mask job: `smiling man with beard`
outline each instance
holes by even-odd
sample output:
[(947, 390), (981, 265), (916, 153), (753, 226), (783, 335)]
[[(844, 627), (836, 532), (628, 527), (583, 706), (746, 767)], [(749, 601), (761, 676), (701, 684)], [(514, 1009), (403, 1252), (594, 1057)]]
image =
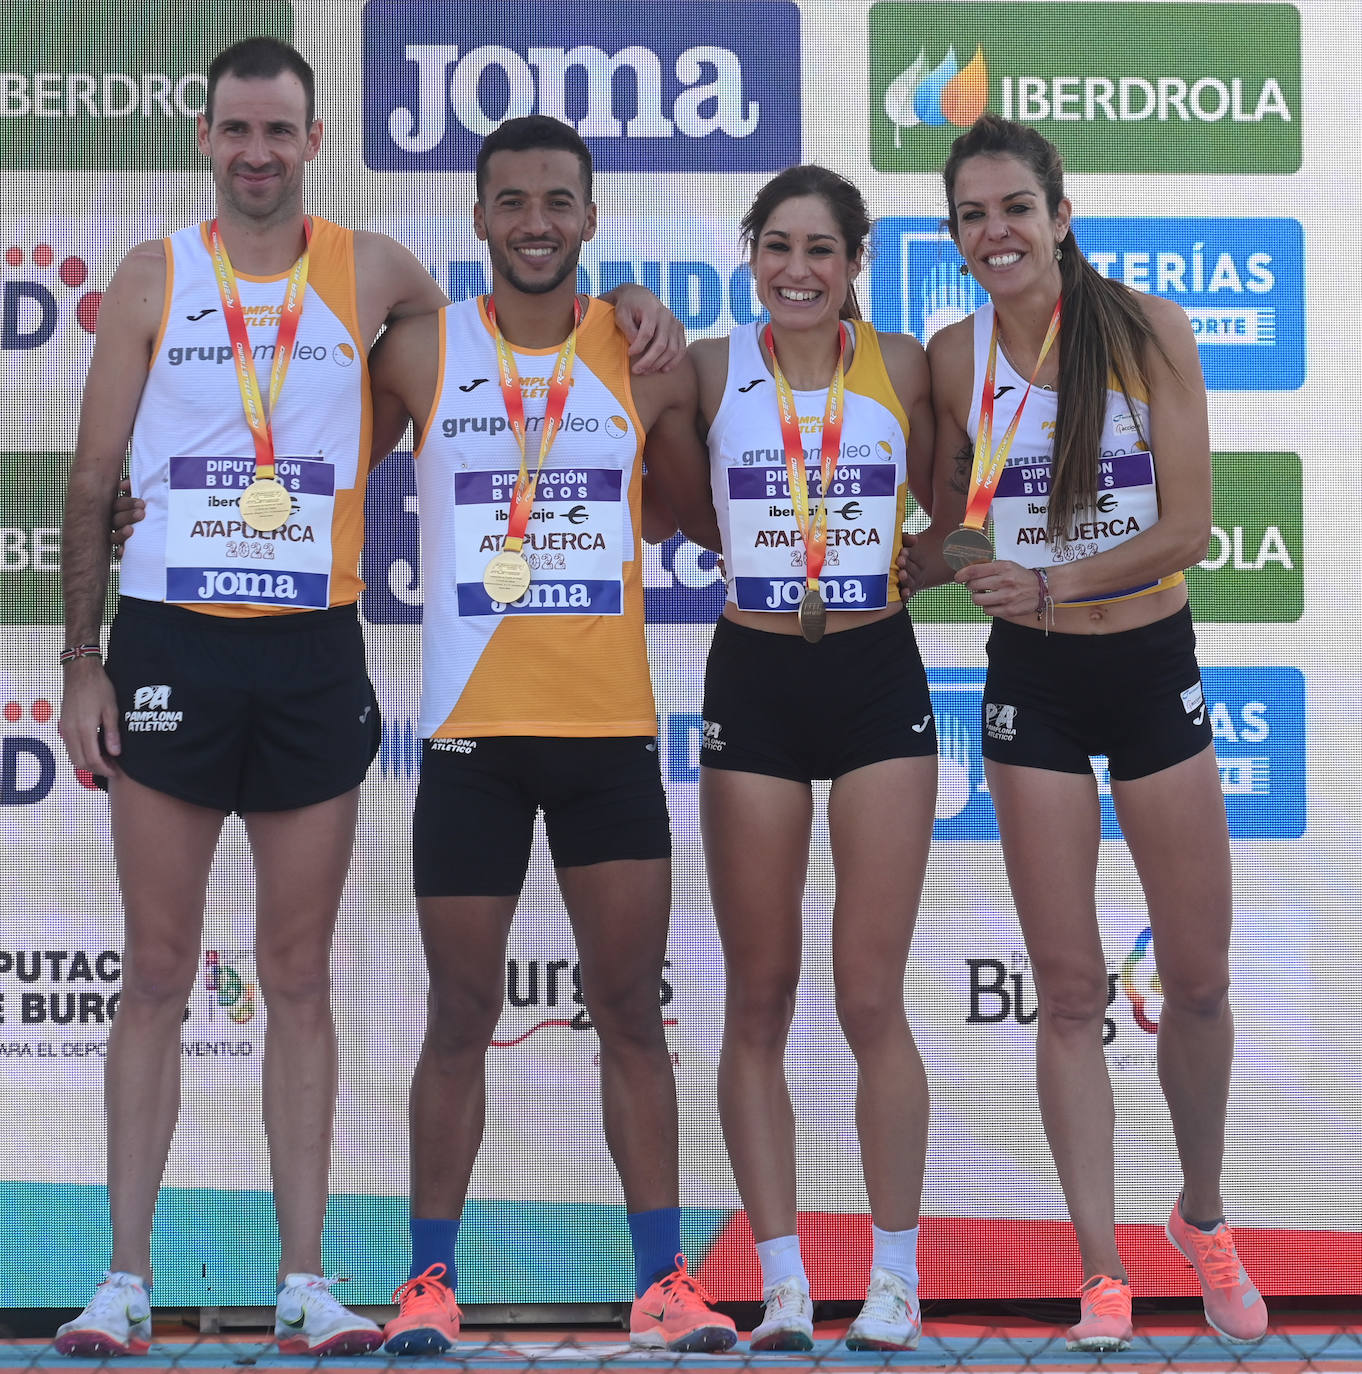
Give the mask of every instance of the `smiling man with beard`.
[(377, 445), (414, 421), (426, 598), (423, 623), (422, 768), (414, 815), (414, 882), (431, 986), (427, 1032), (411, 1090), (412, 1266), (384, 1347), (394, 1355), (442, 1352), (458, 1337), (454, 1248), (485, 1115), (484, 1059), (503, 1006), (507, 936), (527, 869), (536, 814), (541, 807), (558, 880), (577, 945), (588, 1012), (599, 1037), (605, 1132), (624, 1192), (636, 1264), (631, 1343), (646, 1348), (723, 1351), (737, 1339), (731, 1320), (713, 1311), (680, 1254), (676, 1093), (658, 1000), (670, 912), (670, 829), (656, 743), (656, 711), (646, 657), (641, 555), (643, 470), (690, 537), (712, 545), (718, 537), (711, 506), (688, 508), (682, 469), (703, 472), (706, 460), (694, 428), (697, 384), (689, 361), (672, 372), (630, 377), (626, 340), (610, 311), (575, 294), (578, 256), (596, 228), (589, 150), (569, 125), (532, 115), (509, 121), (488, 136), (478, 157), (474, 230), (490, 252), (493, 292), (388, 330), (372, 359)]

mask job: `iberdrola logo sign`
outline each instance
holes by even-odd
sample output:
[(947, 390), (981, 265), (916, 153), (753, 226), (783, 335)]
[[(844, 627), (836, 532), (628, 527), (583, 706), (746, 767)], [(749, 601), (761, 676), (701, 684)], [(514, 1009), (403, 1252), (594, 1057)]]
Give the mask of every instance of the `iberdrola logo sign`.
[(930, 70), (926, 48), (921, 49), (912, 64), (889, 84), (884, 95), (884, 112), (892, 124), (895, 150), (902, 150), (904, 132), (918, 125), (934, 127), (950, 126), (954, 130), (968, 127), (986, 110), (989, 94), (987, 61), (981, 44), (963, 70), (957, 61), (954, 46), (948, 47), (945, 58)]
[(1083, 172), (1290, 173), (1300, 169), (1302, 153), (1299, 13), (1290, 4), (1178, 3), (970, 3), (881, 0), (869, 13), (870, 141), (872, 163), (878, 171), (927, 172), (939, 170), (955, 137), (986, 110), (1034, 126), (1061, 149), (1068, 170)]

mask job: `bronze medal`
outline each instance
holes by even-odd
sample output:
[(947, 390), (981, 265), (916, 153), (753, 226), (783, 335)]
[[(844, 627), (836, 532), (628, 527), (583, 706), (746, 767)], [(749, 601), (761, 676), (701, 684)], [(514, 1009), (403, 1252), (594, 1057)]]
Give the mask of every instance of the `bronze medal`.
[(819, 589), (811, 587), (807, 589), (800, 603), (798, 614), (801, 632), (808, 643), (818, 643), (825, 633), (827, 615), (825, 603)]
[(491, 600), (507, 605), (513, 604), (523, 597), (531, 584), (532, 576), (529, 564), (522, 553), (504, 550), (492, 557), (486, 566), (483, 576), (483, 585)]
[(961, 525), (943, 540), (942, 555), (947, 564), (956, 572), (972, 564), (993, 562), (995, 557), (991, 540), (983, 530)]
[(285, 523), (292, 511), (292, 498), (282, 484), (275, 478), (256, 478), (240, 495), (238, 503), (244, 522), (254, 530), (265, 533), (274, 531)]

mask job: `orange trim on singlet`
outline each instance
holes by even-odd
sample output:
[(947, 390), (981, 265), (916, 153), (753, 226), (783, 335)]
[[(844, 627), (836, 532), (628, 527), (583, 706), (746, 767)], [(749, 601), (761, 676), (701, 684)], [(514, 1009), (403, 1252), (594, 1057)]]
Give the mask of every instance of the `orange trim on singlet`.
[(159, 326), (155, 336), (148, 364), (149, 374), (161, 352), (170, 317), (174, 280), (174, 260), (169, 238), (161, 239), (165, 268), (165, 278), (163, 304)]
[(436, 385), (426, 422), (414, 446), (413, 459), (419, 459), (428, 437), (436, 420), (438, 411), (444, 392), (447, 344), (446, 311), (451, 307), (447, 307), (436, 313), (437, 333), (437, 360)]

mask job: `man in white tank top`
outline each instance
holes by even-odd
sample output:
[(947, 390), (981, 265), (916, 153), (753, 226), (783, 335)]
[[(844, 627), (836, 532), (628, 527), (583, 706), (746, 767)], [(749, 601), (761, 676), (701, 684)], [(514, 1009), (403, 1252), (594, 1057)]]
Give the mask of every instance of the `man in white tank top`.
[[(344, 231), (304, 216), (303, 173), (322, 143), (310, 68), (292, 47), (255, 38), (227, 50), (212, 64), (197, 140), (213, 171), (220, 257), (207, 230), (138, 246), (121, 263), (104, 297), (69, 484), (63, 536), (66, 643), (61, 732), (74, 765), (107, 778), (125, 924), (122, 1000), (108, 1044), (106, 1103), (113, 1249), (107, 1278), (83, 1313), (58, 1332), (57, 1349), (68, 1354), (125, 1354), (148, 1348), (152, 1215), (178, 1113), (181, 1016), (196, 975), (209, 871), (226, 814), (241, 810), (253, 853), (257, 884), (256, 960), (269, 1015), (264, 1071), (264, 1109), (281, 1243), (276, 1334), (290, 1353), (363, 1353), (381, 1343), (378, 1328), (339, 1305), (322, 1275), (321, 1245), (338, 1068), (328, 978), (328, 951), (352, 847), (359, 783), (377, 744), (377, 717), (354, 610), (368, 433), (315, 440), (332, 405), (357, 416), (368, 409), (363, 366), (336, 392), (314, 395), (307, 366), (295, 366), (271, 387), (268, 360), (257, 368), (269, 426), (246, 424), (247, 379), (231, 385), (230, 307), (275, 315), (248, 342), (257, 360), (288, 353), (281, 331), (289, 306), (251, 304), (262, 295), (279, 301), (312, 263), (313, 283), (302, 283), (298, 339), (328, 327), (340, 352), (367, 347), (386, 321), (441, 308), (446, 298), (414, 257), (390, 238)], [(304, 634), (318, 654), (339, 641), (349, 664), (326, 709), (346, 727), (330, 768), (317, 741), (301, 737), (308, 762), (250, 780), (255, 751), (291, 746), (231, 717), (252, 693), (273, 687), (248, 677)], [(166, 565), (166, 580), (144, 575), (124, 608), (137, 608), (106, 673), (98, 649), (109, 553), (110, 499), (132, 437), (149, 512), (160, 511), (161, 533), (149, 517), (142, 551)], [(173, 291), (171, 252), (179, 262), (227, 261), (243, 283), (240, 297), (206, 273), (197, 372), (166, 341)], [(170, 580), (170, 565), (218, 522), (224, 533), (193, 579), (212, 603), (185, 609), (197, 592)], [(238, 507), (237, 476), (284, 492), (281, 516)], [(287, 581), (254, 570), (250, 553), (272, 537), (281, 557), (302, 558)], [(202, 697), (206, 656), (220, 649), (222, 699)], [(200, 394), (207, 373), (222, 393), (195, 418), (179, 402)], [(282, 696), (315, 697), (315, 682), (275, 682)], [(221, 740), (240, 731), (239, 757), (223, 758)], [(162, 425), (169, 405), (181, 405), (174, 435)], [(260, 458), (280, 447), (277, 477)], [(245, 558), (215, 572), (213, 558)], [(322, 540), (330, 556), (308, 562)]]

